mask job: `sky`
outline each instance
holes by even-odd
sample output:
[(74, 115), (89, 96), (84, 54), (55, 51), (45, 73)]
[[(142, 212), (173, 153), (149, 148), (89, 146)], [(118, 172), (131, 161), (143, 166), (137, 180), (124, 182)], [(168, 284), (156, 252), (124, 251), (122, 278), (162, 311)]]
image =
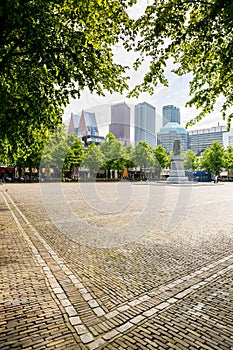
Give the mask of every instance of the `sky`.
[[(66, 107), (63, 118), (65, 125), (69, 122), (71, 112), (75, 114), (80, 114), (82, 109), (95, 112), (98, 126), (101, 135), (105, 136), (108, 131), (108, 126), (111, 116), (111, 105), (122, 102), (126, 102), (131, 108), (131, 123), (133, 127), (134, 115), (134, 105), (145, 101), (156, 107), (156, 133), (162, 126), (162, 106), (171, 104), (180, 108), (181, 118), (181, 125), (184, 126), (187, 122), (199, 113), (194, 107), (190, 108), (184, 106), (190, 98), (189, 93), (189, 83), (191, 79), (191, 75), (187, 75), (179, 77), (170, 71), (173, 67), (172, 62), (169, 62), (166, 71), (166, 76), (169, 82), (169, 87), (158, 86), (152, 96), (147, 93), (140, 94), (138, 98), (126, 98), (127, 92), (123, 95), (117, 93), (111, 94), (107, 92), (104, 97), (96, 94), (91, 94), (87, 89), (82, 92), (80, 99), (71, 100), (70, 104)], [(220, 104), (216, 106), (215, 111), (194, 126), (187, 130), (199, 129), (218, 125), (225, 125), (225, 122), (221, 119)], [(115, 60), (119, 63), (131, 66), (136, 57), (134, 53), (125, 52), (123, 46), (119, 44), (114, 47)], [(147, 71), (149, 65), (147, 60), (136, 73), (132, 68), (129, 73), (130, 79), (130, 88), (141, 82), (143, 76)], [(139, 0), (136, 6), (130, 9), (130, 17), (135, 18), (144, 11), (147, 5), (152, 0)]]

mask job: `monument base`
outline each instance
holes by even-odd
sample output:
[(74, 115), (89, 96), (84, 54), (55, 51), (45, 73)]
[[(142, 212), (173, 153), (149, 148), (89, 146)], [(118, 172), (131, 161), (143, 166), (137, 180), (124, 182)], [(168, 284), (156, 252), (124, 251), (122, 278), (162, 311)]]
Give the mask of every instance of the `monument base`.
[(189, 183), (188, 179), (185, 175), (184, 166), (184, 158), (180, 155), (174, 155), (171, 159), (171, 163), (170, 176), (167, 178), (166, 183), (177, 184)]

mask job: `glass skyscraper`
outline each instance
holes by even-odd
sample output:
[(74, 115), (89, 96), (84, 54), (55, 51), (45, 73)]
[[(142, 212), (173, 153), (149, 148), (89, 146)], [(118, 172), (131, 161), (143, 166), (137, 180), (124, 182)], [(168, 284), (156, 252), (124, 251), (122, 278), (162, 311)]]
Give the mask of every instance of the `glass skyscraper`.
[(163, 125), (164, 127), (167, 123), (171, 123), (172, 122), (180, 124), (180, 112), (179, 108), (176, 107), (172, 105), (165, 105), (167, 106), (163, 106)]
[(156, 111), (155, 107), (151, 105), (146, 102), (144, 102), (135, 106), (135, 145), (137, 145), (139, 141), (146, 141), (151, 148), (155, 148), (156, 144), (155, 123), (155, 119)]

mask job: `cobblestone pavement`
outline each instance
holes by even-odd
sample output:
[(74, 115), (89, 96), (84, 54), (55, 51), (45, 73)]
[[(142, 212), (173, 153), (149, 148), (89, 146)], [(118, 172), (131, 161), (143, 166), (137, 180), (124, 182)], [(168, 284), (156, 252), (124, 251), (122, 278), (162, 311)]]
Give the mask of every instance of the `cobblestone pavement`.
[[(199, 349), (233, 349), (233, 323), (232, 314), (233, 284), (232, 280), (233, 262), (232, 244), (233, 221), (232, 217), (233, 199), (233, 184), (213, 184), (187, 187), (157, 184), (133, 184), (129, 198), (126, 191), (117, 190), (116, 184), (99, 184), (94, 185), (59, 184), (62, 194), (58, 191), (58, 185), (46, 184), (46, 193), (50, 195), (47, 199), (40, 184), (13, 184), (0, 186), (0, 222), (1, 228), (0, 273), (1, 281), (0, 304), (0, 349)], [(95, 241), (95, 237), (105, 231), (105, 240), (111, 239), (112, 245), (104, 247), (102, 237)], [(81, 222), (89, 225), (90, 231), (85, 237)], [(134, 225), (136, 221), (141, 235), (133, 235)], [(97, 205), (98, 200), (106, 204), (104, 209)], [(74, 213), (74, 218), (67, 217), (67, 212)]]

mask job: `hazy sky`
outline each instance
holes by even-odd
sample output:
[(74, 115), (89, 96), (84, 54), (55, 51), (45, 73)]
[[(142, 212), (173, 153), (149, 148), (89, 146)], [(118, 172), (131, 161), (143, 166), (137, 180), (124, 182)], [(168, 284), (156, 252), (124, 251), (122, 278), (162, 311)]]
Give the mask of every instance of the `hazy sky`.
[[(167, 68), (167, 77), (169, 81), (169, 87), (158, 86), (152, 96), (146, 93), (141, 94), (138, 99), (136, 98), (126, 99), (127, 92), (123, 95), (106, 93), (106, 97), (101, 97), (95, 94), (91, 94), (86, 90), (82, 92), (80, 99), (72, 100), (65, 110), (63, 119), (66, 124), (70, 117), (71, 112), (78, 114), (82, 109), (96, 111), (97, 124), (104, 129), (108, 130), (105, 126), (110, 122), (110, 105), (124, 101), (131, 106), (133, 112), (133, 105), (146, 101), (156, 107), (157, 132), (161, 125), (162, 106), (172, 104), (180, 108), (181, 116), (181, 124), (184, 126), (188, 120), (189, 120), (199, 113), (193, 108), (186, 108), (185, 103), (190, 99), (189, 92), (189, 82), (192, 76), (190, 75), (179, 77), (169, 71), (172, 69), (172, 63), (170, 63)], [(192, 129), (216, 126), (217, 124), (224, 125), (224, 122), (221, 118), (220, 108), (217, 106), (216, 110), (211, 115), (206, 117)], [(126, 52), (121, 45), (115, 45), (114, 51), (117, 62), (131, 66), (135, 58), (135, 54)], [(145, 62), (141, 68), (136, 72), (132, 69), (130, 72), (130, 86), (132, 87), (136, 84), (140, 83), (144, 74), (147, 72), (148, 66), (148, 62)], [(138, 4), (130, 10), (130, 15), (134, 18), (138, 14), (143, 12), (147, 4), (151, 0), (139, 0)], [(132, 112), (131, 121), (133, 125), (133, 113)]]

